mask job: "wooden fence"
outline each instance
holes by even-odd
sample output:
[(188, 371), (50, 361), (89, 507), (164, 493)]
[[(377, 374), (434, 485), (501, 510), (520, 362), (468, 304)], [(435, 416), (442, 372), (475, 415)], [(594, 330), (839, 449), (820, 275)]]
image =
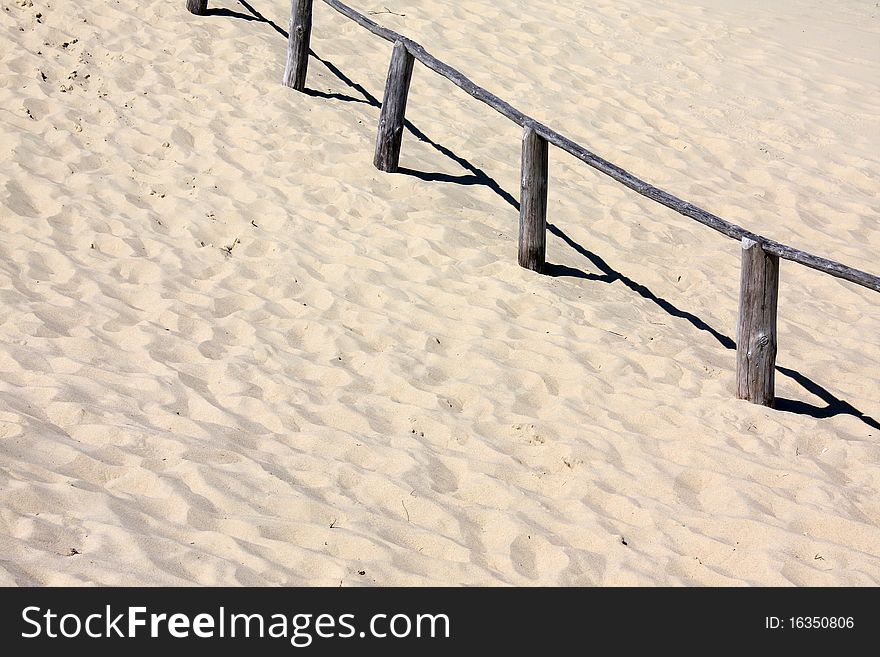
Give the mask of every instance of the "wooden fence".
[[(416, 60), (523, 128), (518, 262), (523, 267), (541, 273), (545, 264), (549, 144), (552, 144), (639, 194), (741, 242), (742, 263), (736, 345), (737, 398), (772, 407), (774, 400), (774, 381), (777, 340), (776, 324), (780, 258), (791, 261), (880, 292), (880, 277), (793, 248), (749, 231), (651, 185), (518, 110), (429, 53), (418, 43), (378, 24), (338, 0), (321, 1), (374, 34), (392, 43), (393, 47), (380, 116), (374, 162), (377, 168), (386, 172), (397, 172), (403, 135), (406, 105), (414, 64)], [(283, 84), (299, 91), (305, 91), (314, 0), (292, 0), (288, 48)], [(187, 8), (194, 14), (205, 15), (208, 0), (187, 0)]]

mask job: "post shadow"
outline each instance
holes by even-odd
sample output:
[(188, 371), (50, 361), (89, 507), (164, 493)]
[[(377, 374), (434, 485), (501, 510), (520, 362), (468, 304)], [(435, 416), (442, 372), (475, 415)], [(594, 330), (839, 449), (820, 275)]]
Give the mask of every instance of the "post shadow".
[(224, 8), (217, 8), (209, 7), (204, 15), (207, 16), (215, 16), (240, 19), (247, 21), (260, 21), (260, 19), (252, 15), (246, 14), (228, 9)]
[(272, 27), (277, 32), (282, 35), (287, 39), (289, 35), (287, 31), (282, 28), (272, 21), (268, 19), (245, 0), (237, 0), (250, 14), (250, 16), (236, 12), (231, 12), (235, 18), (242, 18), (246, 20), (252, 20), (265, 23)]
[[(724, 347), (728, 349), (737, 349), (734, 340), (716, 330), (699, 317), (691, 313), (680, 309), (665, 299), (654, 294), (650, 289), (615, 270), (602, 258), (574, 241), (563, 231), (555, 225), (548, 222), (547, 227), (549, 232), (563, 240), (570, 247), (586, 258), (601, 271), (603, 275), (580, 273), (580, 278), (602, 282), (610, 284), (619, 281), (642, 297), (654, 303), (671, 316), (685, 319), (698, 329), (709, 333)], [(555, 264), (554, 269), (561, 267)]]
[(806, 390), (826, 403), (826, 407), (821, 407), (796, 400), (791, 400), (777, 397), (775, 401), (776, 410), (798, 414), (808, 415), (818, 419), (822, 419), (844, 414), (853, 416), (874, 429), (880, 430), (880, 422), (870, 416), (868, 416), (847, 402), (835, 396), (829, 391), (814, 381), (797, 371), (777, 365), (776, 370), (780, 373), (794, 380)]
[[(732, 338), (720, 332), (692, 313), (682, 310), (667, 300), (654, 294), (650, 289), (615, 270), (602, 258), (571, 239), (564, 231), (548, 221), (547, 229), (599, 269), (602, 274), (588, 273), (570, 266), (546, 263), (545, 274), (556, 277), (571, 277), (610, 284), (618, 281), (644, 298), (652, 302), (672, 317), (683, 319), (699, 330), (707, 332), (726, 349), (736, 351), (736, 343)], [(776, 365), (778, 372), (794, 381), (807, 391), (825, 402), (825, 407), (801, 401), (776, 397), (774, 406), (775, 410), (825, 419), (839, 415), (851, 415), (870, 427), (880, 430), (880, 423), (796, 370)], [(412, 176), (424, 181), (466, 185), (484, 185), (519, 212), (520, 202), (484, 171), (448, 148), (432, 140), (407, 119), (404, 125), (416, 137), (471, 173), (458, 176), (400, 168), (398, 174)], [(366, 104), (381, 109), (381, 101), (360, 84), (354, 81), (330, 61), (322, 58), (310, 49), (310, 55), (323, 64), (338, 79), (363, 98), (332, 92), (324, 92), (307, 88), (305, 92), (309, 96)], [(208, 14), (266, 23), (287, 40), (288, 32), (264, 16), (246, 0), (237, 0), (251, 15), (222, 9), (209, 10)]]

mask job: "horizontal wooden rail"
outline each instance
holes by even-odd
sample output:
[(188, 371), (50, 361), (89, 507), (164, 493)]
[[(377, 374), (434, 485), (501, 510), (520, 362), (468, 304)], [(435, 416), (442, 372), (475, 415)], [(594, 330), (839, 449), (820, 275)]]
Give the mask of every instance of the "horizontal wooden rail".
[(476, 84), (460, 72), (427, 52), (424, 47), (408, 38), (378, 24), (338, 0), (321, 0), (326, 4), (379, 37), (391, 42), (402, 42), (416, 60), (447, 79), (476, 99), (486, 104), (523, 128), (529, 128), (552, 144), (639, 194), (703, 224), (737, 241), (746, 238), (760, 244), (765, 252), (803, 265), (876, 291), (880, 292), (880, 277), (785, 245), (742, 228), (650, 184), (527, 115), (492, 93)]

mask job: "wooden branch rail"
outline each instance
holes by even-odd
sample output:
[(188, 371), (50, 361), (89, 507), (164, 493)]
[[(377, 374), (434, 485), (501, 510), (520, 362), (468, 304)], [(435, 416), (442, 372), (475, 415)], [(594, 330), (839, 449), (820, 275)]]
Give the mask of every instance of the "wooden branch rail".
[[(398, 168), (406, 104), (414, 61), (418, 61), (523, 128), (519, 246), (519, 265), (541, 273), (545, 265), (548, 174), (548, 145), (553, 145), (641, 195), (742, 243), (741, 287), (737, 333), (737, 397), (759, 404), (773, 406), (779, 259), (785, 259), (880, 292), (880, 277), (794, 248), (746, 230), (648, 183), (520, 111), (426, 51), (422, 45), (379, 24), (338, 0), (321, 0), (327, 5), (374, 34), (394, 44), (379, 124), (374, 165), (382, 171), (393, 172)], [(313, 0), (292, 0), (288, 54), (283, 83), (300, 91), (305, 90)], [(205, 14), (207, 0), (187, 0), (187, 9), (198, 14)]]

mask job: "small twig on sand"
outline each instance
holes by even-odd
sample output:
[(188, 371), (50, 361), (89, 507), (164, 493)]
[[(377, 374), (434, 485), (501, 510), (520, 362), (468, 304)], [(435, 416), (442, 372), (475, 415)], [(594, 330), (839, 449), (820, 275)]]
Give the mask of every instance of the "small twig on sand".
[(368, 11), (367, 13), (371, 15), (389, 14), (398, 16), (405, 17), (405, 14), (398, 13), (393, 11), (386, 7), (385, 6), (384, 11)]
[(408, 522), (410, 522), (410, 516), (407, 508), (403, 500), (401, 500), (401, 503), (406, 513), (406, 517)]
[(240, 243), (240, 239), (238, 238), (237, 237), (231, 245), (224, 246), (222, 250), (225, 251), (227, 256), (231, 256), (233, 248)]

